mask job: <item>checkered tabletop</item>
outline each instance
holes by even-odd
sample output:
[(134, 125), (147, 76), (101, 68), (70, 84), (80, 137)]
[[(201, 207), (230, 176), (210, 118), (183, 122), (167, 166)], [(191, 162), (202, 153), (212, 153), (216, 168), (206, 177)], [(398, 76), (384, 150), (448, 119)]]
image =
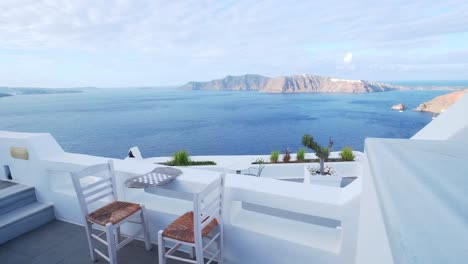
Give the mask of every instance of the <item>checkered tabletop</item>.
[(158, 186), (163, 185), (168, 183), (177, 177), (182, 174), (182, 171), (178, 169), (169, 167), (159, 167), (161, 168), (156, 168), (152, 171), (142, 175), (133, 177), (125, 181), (126, 187), (131, 188), (141, 188)]

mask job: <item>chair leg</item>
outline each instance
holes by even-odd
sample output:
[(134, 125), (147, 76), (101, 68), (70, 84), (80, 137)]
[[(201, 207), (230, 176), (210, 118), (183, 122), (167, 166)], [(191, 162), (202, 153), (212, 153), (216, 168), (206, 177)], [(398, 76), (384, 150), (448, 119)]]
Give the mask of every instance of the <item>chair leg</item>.
[(115, 237), (116, 241), (116, 244), (118, 244), (121, 238), (121, 228), (120, 226), (116, 228), (115, 233), (116, 239)]
[(190, 245), (189, 252), (189, 256), (191, 259), (195, 259), (195, 248), (191, 246)]
[(163, 236), (163, 232), (161, 229), (158, 233), (158, 248), (159, 264), (166, 264), (166, 260), (164, 254), (165, 256), (165, 246)]
[(223, 232), (224, 234), (223, 227), (220, 227), (220, 236), (218, 238), (218, 250), (220, 250), (220, 251), (217, 263), (219, 264), (223, 264), (224, 262), (224, 256), (223, 258), (224, 250), (224, 242), (223, 237), (224, 239)]
[(91, 259), (93, 262), (97, 261), (96, 252), (95, 254), (94, 248), (93, 239), (91, 235), (92, 229), (92, 224), (87, 221), (86, 222), (85, 227), (88, 243), (90, 254)]
[(150, 251), (152, 248), (148, 223), (146, 217), (146, 210), (144, 206), (142, 204), (141, 209), (141, 219), (143, 231), (143, 234), (145, 243), (145, 247), (147, 251)]
[(201, 240), (198, 244), (196, 240), (195, 243), (195, 253), (196, 257), (195, 260), (197, 264), (204, 264), (203, 244)]
[(108, 254), (110, 262), (110, 264), (117, 264), (116, 244), (113, 225), (109, 223), (109, 224), (106, 225), (106, 235), (108, 246)]

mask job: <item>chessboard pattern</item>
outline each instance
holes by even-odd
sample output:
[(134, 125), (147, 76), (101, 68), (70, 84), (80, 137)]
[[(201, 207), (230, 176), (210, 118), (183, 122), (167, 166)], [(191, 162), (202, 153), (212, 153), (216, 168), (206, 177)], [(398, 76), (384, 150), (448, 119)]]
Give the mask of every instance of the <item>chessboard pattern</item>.
[(161, 167), (155, 169), (152, 171), (145, 174), (133, 177), (127, 180), (124, 184), (129, 188), (141, 188), (164, 185), (168, 183), (183, 173), (181, 170), (175, 168), (165, 167)]

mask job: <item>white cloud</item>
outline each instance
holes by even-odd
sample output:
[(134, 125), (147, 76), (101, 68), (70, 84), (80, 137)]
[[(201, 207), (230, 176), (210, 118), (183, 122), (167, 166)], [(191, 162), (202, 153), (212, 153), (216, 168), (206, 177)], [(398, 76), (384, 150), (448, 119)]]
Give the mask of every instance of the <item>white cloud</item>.
[[(199, 0), (176, 1), (132, 0), (101, 1), (87, 0), (79, 1), (71, 0), (1, 0), (0, 8), (0, 51), (10, 49), (28, 52), (32, 50), (39, 52), (45, 51), (43, 57), (58, 56), (56, 50), (65, 51), (79, 55), (84, 52), (94, 52), (97, 56), (90, 56), (89, 60), (97, 60), (115, 56), (132, 61), (134, 69), (140, 67), (159, 73), (147, 77), (146, 83), (177, 83), (195, 79), (209, 79), (223, 75), (249, 72), (272, 75), (307, 72), (336, 76), (336, 58), (345, 53), (342, 63), (359, 67), (348, 49), (359, 55), (359, 60), (375, 64), (402, 63), (396, 59), (405, 59), (403, 55), (420, 52), (421, 47), (430, 47), (447, 34), (468, 33), (468, 2), (453, 0), (442, 1), (432, 0), (397, 1), (383, 0), (377, 4), (367, 1), (332, 0), (321, 3), (314, 1), (251, 1), (245, 0), (233, 1)], [(446, 52), (428, 49), (425, 58)], [(110, 70), (117, 65), (91, 61)], [(314, 56), (308, 57), (305, 47), (310, 47), (314, 52)], [(56, 61), (63, 61), (72, 65), (75, 61), (60, 58)], [(119, 75), (120, 83), (125, 83), (125, 75)], [(185, 72), (182, 77), (172, 72)], [(96, 81), (90, 79), (89, 86)], [(2, 71), (0, 64), (0, 80)]]
[(352, 60), (353, 56), (351, 52), (347, 52), (344, 56), (343, 61), (345, 64), (351, 64), (352, 62)]

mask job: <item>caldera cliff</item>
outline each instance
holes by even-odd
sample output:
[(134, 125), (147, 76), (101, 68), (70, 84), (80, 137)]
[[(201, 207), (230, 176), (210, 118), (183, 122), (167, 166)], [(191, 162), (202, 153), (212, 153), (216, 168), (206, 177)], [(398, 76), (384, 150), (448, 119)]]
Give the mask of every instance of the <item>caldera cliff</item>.
[(270, 93), (361, 93), (380, 92), (400, 89), (400, 87), (386, 84), (361, 80), (352, 80), (340, 79), (308, 74), (289, 76), (281, 76), (273, 78), (251, 74), (239, 76), (229, 76), (225, 78), (204, 82), (190, 82), (180, 88), (188, 90), (206, 90), (255, 91)]
[(263, 88), (266, 84), (270, 78), (260, 75), (250, 74), (239, 76), (228, 76), (222, 79), (218, 79), (206, 82), (190, 82), (179, 88), (189, 90), (217, 90), (240, 91), (244, 91), (259, 90)]

